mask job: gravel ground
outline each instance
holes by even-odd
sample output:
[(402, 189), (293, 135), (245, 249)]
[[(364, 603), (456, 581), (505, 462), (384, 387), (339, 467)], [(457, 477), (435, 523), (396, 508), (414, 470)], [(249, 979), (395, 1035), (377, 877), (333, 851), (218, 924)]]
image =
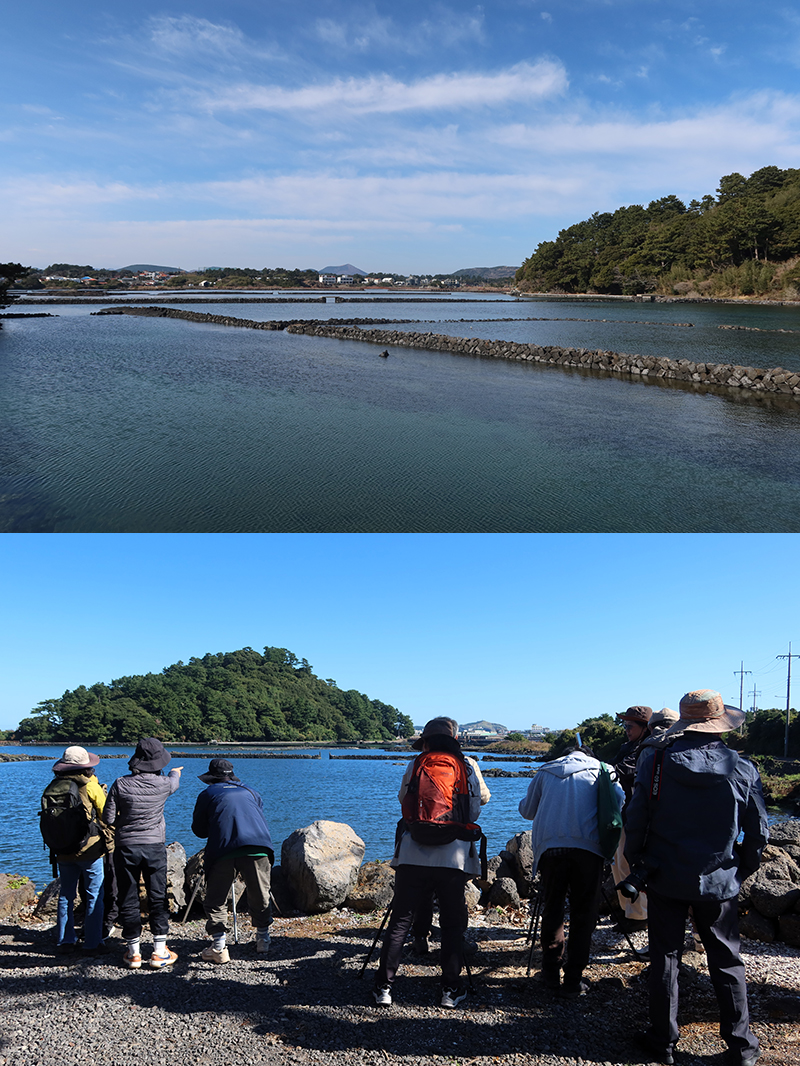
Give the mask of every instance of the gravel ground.
[[(532, 976), (526, 979), (525, 913), (490, 911), (472, 916), (468, 937), (474, 989), (459, 1009), (439, 1008), (436, 951), (424, 962), (409, 953), (395, 985), (395, 1005), (375, 1009), (369, 996), (376, 959), (361, 981), (357, 975), (381, 918), (337, 911), (319, 917), (275, 919), (271, 952), (265, 960), (255, 956), (253, 932), (243, 914), (239, 919), (241, 944), (230, 944), (231, 963), (222, 967), (202, 962), (198, 953), (209, 943), (201, 921), (174, 925), (168, 942), (180, 957), (172, 971), (127, 971), (119, 965), (125, 943), (112, 939), (110, 954), (93, 959), (54, 955), (53, 923), (25, 921), (18, 925), (0, 925), (0, 1066), (157, 1063), (227, 1066), (240, 1062), (295, 1066), (385, 1066), (507, 1063), (511, 1066), (572, 1066), (642, 1062), (632, 1036), (646, 1025), (646, 992), (642, 977), (643, 966), (605, 918), (596, 931), (588, 994), (573, 1002), (561, 999), (537, 984), (539, 950), (534, 951)], [(746, 941), (744, 946), (750, 989), (752, 1024), (762, 1044), (762, 1066), (800, 1066), (800, 950)], [(703, 956), (687, 949), (681, 979), (681, 1040), (676, 1058), (678, 1066), (721, 1065), (724, 1046), (718, 1037), (715, 1002)], [(634, 945), (645, 947), (646, 933), (632, 934)]]

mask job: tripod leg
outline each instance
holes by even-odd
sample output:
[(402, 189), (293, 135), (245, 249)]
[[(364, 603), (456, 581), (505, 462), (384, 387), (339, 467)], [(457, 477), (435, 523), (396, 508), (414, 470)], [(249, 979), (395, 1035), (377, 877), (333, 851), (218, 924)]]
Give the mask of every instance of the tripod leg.
[(542, 901), (541, 893), (537, 893), (535, 905), (531, 912), (531, 923), (529, 929), (530, 945), (526, 975), (526, 977), (530, 977), (532, 963), (532, 959), (537, 937), (541, 913)]
[(358, 978), (362, 978), (377, 943), (383, 931), (394, 903), (393, 898), (386, 910), (380, 926), (376, 933), (368, 953), (358, 974)]

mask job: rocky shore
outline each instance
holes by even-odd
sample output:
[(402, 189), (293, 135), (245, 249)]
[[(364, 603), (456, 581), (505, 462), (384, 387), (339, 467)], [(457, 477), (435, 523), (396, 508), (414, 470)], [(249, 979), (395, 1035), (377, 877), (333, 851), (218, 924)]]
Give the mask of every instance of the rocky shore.
[[(264, 962), (255, 956), (253, 933), (245, 916), (239, 915), (240, 944), (230, 943), (231, 963), (222, 967), (203, 962), (198, 955), (208, 941), (203, 922), (173, 923), (169, 942), (180, 958), (172, 971), (124, 970), (120, 964), (124, 943), (114, 938), (109, 955), (93, 958), (55, 955), (52, 923), (22, 918), (16, 925), (0, 925), (1, 1066), (75, 1066), (86, 1063), (122, 1066), (168, 1062), (174, 1066), (226, 1066), (246, 1062), (277, 1066), (452, 1066), (456, 1064), (526, 1066), (614, 1066), (641, 1061), (633, 1035), (646, 1026), (645, 965), (605, 918), (597, 929), (590, 968), (591, 991), (576, 1002), (560, 999), (537, 984), (539, 949), (534, 950), (532, 974), (528, 977), (527, 909), (489, 908), (473, 912), (467, 937), (473, 989), (462, 1007), (448, 1011), (437, 1006), (438, 973), (435, 934), (430, 957), (406, 956), (392, 1008), (376, 1009), (368, 997), (376, 958), (360, 981), (357, 977), (382, 917), (342, 909), (313, 917), (275, 919), (271, 952)], [(748, 973), (753, 1028), (761, 1041), (763, 1066), (800, 1065), (800, 950), (745, 941), (743, 951)], [(682, 970), (680, 1066), (720, 1066), (724, 1047), (717, 1034), (716, 1005), (703, 956), (693, 952), (689, 935)], [(647, 934), (634, 933), (633, 944), (644, 948)]]

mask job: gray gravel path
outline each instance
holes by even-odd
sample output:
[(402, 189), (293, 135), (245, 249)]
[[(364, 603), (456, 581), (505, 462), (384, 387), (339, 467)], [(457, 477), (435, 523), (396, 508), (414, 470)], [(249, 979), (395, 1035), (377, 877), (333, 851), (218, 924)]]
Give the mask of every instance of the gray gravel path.
[[(52, 923), (30, 922), (0, 927), (0, 1066), (173, 1064), (177, 1066), (227, 1066), (243, 1062), (293, 1066), (397, 1066), (474, 1064), (478, 1066), (574, 1066), (642, 1062), (632, 1035), (646, 1025), (646, 992), (641, 977), (644, 963), (634, 960), (624, 940), (603, 920), (595, 936), (590, 992), (577, 1001), (564, 1001), (536, 984), (538, 949), (534, 954), (533, 977), (526, 979), (525, 915), (508, 911), (474, 915), (469, 932), (474, 990), (461, 1007), (448, 1011), (437, 1006), (438, 974), (434, 952), (429, 963), (408, 955), (395, 987), (395, 1005), (381, 1010), (371, 1005), (369, 996), (375, 960), (362, 981), (356, 976), (381, 918), (340, 911), (313, 918), (275, 920), (271, 953), (266, 960), (257, 959), (247, 916), (239, 916), (244, 943), (230, 945), (231, 963), (222, 967), (202, 962), (198, 954), (208, 942), (201, 921), (174, 926), (168, 943), (180, 954), (173, 971), (128, 971), (119, 966), (124, 944), (116, 938), (109, 954), (95, 959), (55, 955)], [(762, 1066), (800, 1066), (800, 950), (745, 942), (753, 1025), (762, 1042)], [(717, 1034), (716, 1007), (703, 956), (687, 949), (682, 976), (682, 1037), (676, 1061), (681, 1066), (721, 1066), (724, 1047)], [(633, 942), (644, 947), (646, 934), (636, 933)]]

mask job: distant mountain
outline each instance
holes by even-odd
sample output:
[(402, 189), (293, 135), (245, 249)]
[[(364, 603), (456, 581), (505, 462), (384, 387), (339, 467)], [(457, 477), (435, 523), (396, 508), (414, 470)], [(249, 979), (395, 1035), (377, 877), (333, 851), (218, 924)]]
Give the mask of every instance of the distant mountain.
[(488, 280), (495, 280), (514, 277), (519, 267), (515, 266), (497, 266), (493, 267), (480, 267), (464, 268), (453, 272), (450, 276), (457, 277), (479, 277)]
[(149, 272), (155, 272), (175, 274), (182, 273), (182, 268), (166, 266), (161, 266), (149, 264), (135, 264), (119, 268), (122, 271), (128, 271), (132, 273), (136, 273), (144, 271)]
[(347, 264), (335, 266), (327, 266), (321, 269), (318, 273), (342, 275), (354, 275), (352, 274), (366, 275), (367, 272), (351, 264)]
[(501, 724), (489, 722), (485, 720), (475, 722), (460, 724), (459, 728), (460, 732), (476, 730), (503, 732), (507, 731), (507, 727)]

